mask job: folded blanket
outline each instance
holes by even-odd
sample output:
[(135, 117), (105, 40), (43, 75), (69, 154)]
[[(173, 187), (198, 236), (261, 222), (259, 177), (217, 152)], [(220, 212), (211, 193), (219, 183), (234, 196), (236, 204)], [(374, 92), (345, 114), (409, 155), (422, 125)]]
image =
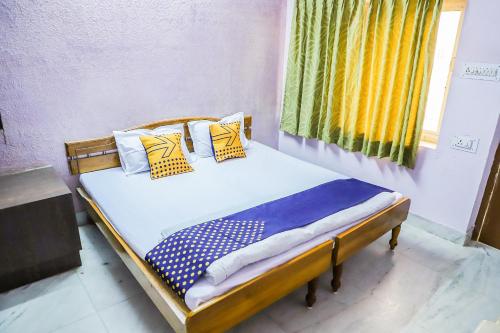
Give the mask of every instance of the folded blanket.
[(314, 222), (303, 227), (294, 229), (279, 233), (230, 253), (215, 261), (208, 267), (205, 273), (205, 277), (212, 285), (218, 285), (245, 266), (278, 255), (319, 236), (341, 228), (354, 222), (360, 221), (392, 204), (402, 197), (398, 192), (383, 192), (366, 201), (361, 205), (357, 205), (327, 216), (320, 220)]
[(379, 194), (390, 191), (386, 189), (354, 179), (343, 179), (329, 182), (301, 192), (251, 208), (241, 212), (186, 228), (173, 234), (165, 239), (147, 254), (145, 259), (157, 273), (182, 299), (186, 292), (206, 271), (209, 266), (220, 258), (275, 235), (306, 226), (328, 216), (357, 205)]

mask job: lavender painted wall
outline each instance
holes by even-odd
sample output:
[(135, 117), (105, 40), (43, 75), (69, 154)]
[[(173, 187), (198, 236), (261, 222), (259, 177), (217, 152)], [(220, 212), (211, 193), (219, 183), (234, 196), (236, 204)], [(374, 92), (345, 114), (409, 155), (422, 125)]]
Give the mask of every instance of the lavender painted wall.
[[(386, 161), (345, 152), (335, 146), (285, 135), (277, 132), (285, 50), (282, 46), (288, 39), (289, 21), (285, 24), (285, 11), (290, 17), (292, 0), (219, 0), (131, 2), (111, 1), (68, 1), (56, 0), (52, 2), (3, 0), (0, 5), (0, 109), (4, 122), (7, 144), (0, 143), (0, 170), (51, 163), (73, 189), (78, 179), (69, 175), (65, 158), (63, 141), (109, 134), (112, 130), (163, 118), (191, 115), (216, 115), (242, 111), (254, 115), (254, 138), (273, 146), (277, 146), (285, 152), (352, 176), (396, 189), (413, 199), (412, 212), (463, 233), (471, 226), (477, 212), (495, 145), (499, 139), (500, 83), (464, 80), (454, 72), (438, 149), (421, 148), (416, 170), (401, 169)], [(500, 5), (498, 1), (477, 0), (469, 2), (457, 57), (457, 69), (466, 61), (500, 62), (500, 44), (495, 32), (500, 30), (500, 23), (496, 18)], [(480, 138), (479, 151), (474, 155), (449, 149), (450, 138), (457, 134), (469, 134)]]
[(121, 129), (149, 121), (188, 115), (220, 115), (243, 111), (254, 116), (254, 135), (256, 139), (272, 146), (277, 146), (276, 116), (278, 107), (282, 52), (281, 46), (285, 7), (282, 0), (120, 1), (116, 0), (70, 1), (56, 0), (50, 1), (1, 0), (0, 7), (0, 111), (2, 115), (8, 144), (0, 144), (0, 170), (39, 165), (52, 164), (73, 189), (78, 179), (69, 175), (63, 145), (64, 140), (80, 139), (110, 134), (113, 129)]
[[(466, 61), (500, 63), (500, 41), (497, 33), (500, 29), (500, 22), (496, 16), (500, 11), (500, 1), (477, 0), (469, 2), (466, 12), (457, 57), (455, 69), (452, 79), (440, 137), (437, 149), (420, 148), (416, 169), (410, 170), (399, 167), (385, 160), (370, 158), (358, 153), (350, 153), (315, 140), (307, 140), (281, 133), (279, 139), (279, 149), (284, 152), (354, 177), (394, 189), (412, 198), (412, 212), (429, 220), (449, 227), (464, 234), (472, 227), (475, 220), (493, 155), (499, 139), (500, 83), (496, 82), (477, 81), (461, 79), (458, 70)], [(466, 134), (480, 138), (479, 148), (475, 155), (451, 149), (450, 144), (452, 136)], [(290, 18), (292, 1), (289, 0), (287, 14)]]

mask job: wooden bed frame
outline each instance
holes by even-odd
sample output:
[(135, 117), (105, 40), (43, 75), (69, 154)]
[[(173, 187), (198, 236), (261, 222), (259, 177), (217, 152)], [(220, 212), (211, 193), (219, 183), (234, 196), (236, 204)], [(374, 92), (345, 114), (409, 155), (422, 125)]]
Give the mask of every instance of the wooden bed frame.
[[(335, 292), (339, 288), (343, 262), (348, 258), (392, 229), (391, 250), (396, 246), (401, 223), (406, 219), (410, 203), (409, 199), (405, 198), (338, 235), (334, 241), (327, 241), (307, 251), (287, 262), (203, 304), (194, 310), (190, 310), (180, 298), (156, 275), (142, 258), (138, 257), (135, 253), (116, 231), (100, 210), (95, 202), (82, 188), (77, 188), (78, 192), (85, 201), (88, 213), (99, 229), (171, 326), (177, 332), (218, 332), (226, 330), (255, 314), (299, 287), (307, 284), (306, 304), (311, 308), (316, 300), (317, 277), (329, 268), (333, 262), (334, 277), (332, 281), (332, 287)], [(73, 175), (121, 166), (113, 135), (89, 140), (65, 142), (66, 152), (70, 170)], [(213, 117), (189, 117), (155, 122), (128, 129), (145, 128), (153, 129), (160, 126), (183, 123), (185, 131), (188, 150), (193, 150), (187, 122), (195, 120), (220, 120)], [(250, 140), (252, 118), (245, 116), (245, 134)]]

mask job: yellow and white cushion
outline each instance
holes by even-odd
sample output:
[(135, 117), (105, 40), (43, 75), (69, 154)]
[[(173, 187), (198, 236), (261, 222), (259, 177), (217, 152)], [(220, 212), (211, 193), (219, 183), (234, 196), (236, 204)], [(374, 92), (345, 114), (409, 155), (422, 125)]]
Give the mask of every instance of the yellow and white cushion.
[(146, 151), (148, 160), (150, 167), (150, 175), (152, 179), (154, 179), (193, 171), (185, 156), (181, 147), (181, 133), (174, 133), (155, 136), (141, 136), (140, 139)]
[(151, 130), (149, 129), (138, 129), (126, 131), (113, 131), (114, 136), (122, 168), (126, 175), (129, 175), (150, 170), (146, 152), (140, 140), (140, 136), (155, 136), (175, 133), (178, 132), (182, 134), (181, 145), (184, 154), (189, 163), (192, 163), (196, 161), (196, 154), (190, 154), (185, 142), (184, 127), (183, 123), (161, 126)]
[(209, 126), (210, 133), (213, 151), (216, 161), (219, 162), (233, 158), (242, 158), (246, 157), (240, 138), (240, 122), (234, 122), (230, 123), (215, 123)]
[[(194, 151), (198, 157), (209, 157), (213, 156), (213, 153), (210, 135), (209, 126), (216, 122), (207, 120), (188, 121), (188, 126), (191, 139), (192, 139)], [(239, 112), (232, 115), (224, 117), (217, 122), (225, 124), (235, 122), (240, 122), (240, 140), (242, 145), (245, 150), (249, 148), (249, 141), (246, 137), (244, 131), (244, 121), (245, 117), (243, 112)]]

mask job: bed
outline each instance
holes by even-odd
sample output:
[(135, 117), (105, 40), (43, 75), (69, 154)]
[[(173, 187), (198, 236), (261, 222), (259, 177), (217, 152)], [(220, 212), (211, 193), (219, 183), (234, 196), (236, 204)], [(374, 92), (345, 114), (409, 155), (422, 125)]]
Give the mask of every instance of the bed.
[[(273, 245), (273, 241), (255, 243), (262, 248), (266, 245), (265, 257), (252, 258), (249, 264), (213, 265), (227, 275), (219, 284), (211, 283), (209, 274), (197, 282), (187, 293), (184, 301), (177, 297), (150, 268), (142, 258), (161, 238), (186, 226), (210, 220), (292, 194), (325, 182), (347, 177), (288, 156), (252, 140), (246, 159), (237, 159), (218, 164), (211, 158), (201, 158), (192, 165), (196, 172), (154, 181), (145, 173), (126, 177), (122, 172), (113, 137), (65, 143), (69, 165), (73, 174), (79, 174), (82, 187), (77, 190), (85, 200), (89, 214), (174, 330), (181, 332), (223, 331), (249, 317), (300, 286), (307, 284), (306, 304), (311, 307), (315, 301), (316, 278), (332, 265), (334, 274), (332, 285), (334, 292), (339, 288), (343, 262), (353, 254), (392, 229), (391, 250), (396, 246), (401, 223), (406, 219), (410, 201), (395, 192), (375, 197), (361, 204), (323, 219), (307, 230), (308, 239), (288, 237), (291, 244), (284, 250)], [(134, 128), (153, 128), (167, 124), (184, 123), (194, 119), (218, 120), (210, 117), (200, 117), (169, 120), (138, 126)], [(245, 135), (251, 139), (251, 116), (245, 118)], [(192, 150), (187, 126), (185, 126), (187, 146)], [(250, 246), (245, 255), (250, 257), (256, 253)]]

